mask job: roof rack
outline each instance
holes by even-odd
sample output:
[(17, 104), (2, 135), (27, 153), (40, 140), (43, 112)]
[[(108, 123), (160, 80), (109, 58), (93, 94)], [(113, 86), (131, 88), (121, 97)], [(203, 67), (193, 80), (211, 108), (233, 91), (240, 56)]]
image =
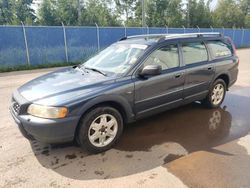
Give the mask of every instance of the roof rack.
[(157, 42), (161, 42), (167, 39), (175, 38), (180, 37), (216, 37), (217, 36), (221, 37), (222, 35), (221, 33), (217, 32), (208, 32), (204, 33), (193, 33), (177, 34), (155, 34), (139, 35), (129, 36), (121, 38), (119, 41), (130, 39), (139, 38), (152, 38), (157, 37), (159, 38)]
[(192, 33), (178, 34), (174, 34), (166, 35), (160, 38), (158, 41), (159, 42), (165, 41), (167, 39), (176, 38), (183, 37), (181, 38), (190, 37), (198, 38), (201, 37), (222, 37), (222, 34), (218, 32), (208, 32), (206, 33)]
[(146, 37), (144, 38), (149, 37), (162, 37), (167, 35), (165, 34), (146, 34), (144, 35), (135, 35), (123, 37), (118, 41), (120, 41), (128, 39), (141, 38)]

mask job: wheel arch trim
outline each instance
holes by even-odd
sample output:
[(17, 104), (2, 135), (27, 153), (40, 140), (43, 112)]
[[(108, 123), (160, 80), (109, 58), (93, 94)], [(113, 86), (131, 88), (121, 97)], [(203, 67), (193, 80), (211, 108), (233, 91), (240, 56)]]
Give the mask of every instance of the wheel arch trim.
[[(210, 85), (210, 89), (211, 87), (215, 81), (219, 78), (223, 79), (227, 85), (227, 90), (228, 88), (230, 83), (231, 77), (229, 72), (223, 72), (216, 74), (213, 79)], [(223, 78), (220, 77), (223, 77), (226, 76), (228, 80), (224, 80)]]
[(92, 99), (86, 103), (80, 108), (79, 112), (79, 116), (83, 117), (82, 116), (91, 109), (96, 106), (104, 104), (110, 104), (110, 106), (115, 108), (114, 104), (118, 105), (119, 106), (117, 110), (122, 114), (120, 115), (125, 115), (125, 122), (130, 122), (134, 121), (135, 117), (133, 110), (130, 104), (122, 96), (116, 95), (112, 95), (108, 94), (110, 95), (103, 95)]

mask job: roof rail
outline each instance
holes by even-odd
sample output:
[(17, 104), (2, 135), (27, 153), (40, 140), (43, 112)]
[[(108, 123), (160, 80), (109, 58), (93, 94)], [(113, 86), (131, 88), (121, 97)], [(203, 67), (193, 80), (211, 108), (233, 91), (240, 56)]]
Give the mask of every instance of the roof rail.
[(198, 37), (202, 37), (206, 36), (207, 37), (218, 36), (222, 36), (222, 34), (218, 32), (208, 32), (204, 33), (206, 32), (202, 33), (201, 32), (199, 33), (192, 33), (178, 34), (173, 34), (172, 37), (173, 35), (180, 36), (191, 36)]
[(178, 34), (174, 34), (163, 36), (157, 41), (160, 42), (167, 40), (165, 39), (168, 39), (180, 37), (194, 37), (194, 38), (198, 37), (196, 38), (201, 37), (222, 37), (222, 34), (218, 32), (209, 32), (205, 33), (192, 33)]
[(118, 41), (120, 41), (128, 39), (138, 38), (147, 37), (161, 37), (167, 35), (165, 34), (145, 34), (143, 35), (135, 35), (123, 37)]
[(221, 38), (222, 34), (218, 32), (208, 32), (204, 33), (200, 32), (201, 33), (193, 33), (177, 34), (152, 34), (140, 35), (136, 35), (124, 37), (119, 40), (120, 41), (128, 39), (138, 38), (147, 37), (159, 37), (158, 43), (159, 42), (164, 41), (164, 40), (169, 38), (186, 37), (211, 37), (220, 36)]

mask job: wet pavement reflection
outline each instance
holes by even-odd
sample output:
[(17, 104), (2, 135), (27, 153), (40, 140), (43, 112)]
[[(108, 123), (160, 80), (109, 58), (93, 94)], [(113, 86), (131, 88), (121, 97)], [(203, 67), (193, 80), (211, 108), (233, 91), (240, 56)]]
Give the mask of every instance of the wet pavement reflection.
[(239, 138), (248, 134), (250, 130), (250, 126), (248, 122), (250, 122), (250, 88), (243, 88), (228, 93), (224, 103), (221, 108), (215, 109), (208, 109), (197, 103), (192, 104), (168, 111), (158, 115), (150, 117), (127, 126), (120, 140), (114, 148), (106, 152), (95, 155), (91, 155), (83, 151), (78, 147), (71, 144), (59, 145), (45, 145), (35, 141), (31, 141), (32, 148), (38, 160), (44, 167), (49, 168), (67, 177), (75, 179), (103, 179), (120, 177), (137, 173), (152, 169), (170, 162), (176, 159), (196, 151), (205, 151), (220, 155), (232, 155), (229, 153), (219, 151), (214, 148), (215, 147)]

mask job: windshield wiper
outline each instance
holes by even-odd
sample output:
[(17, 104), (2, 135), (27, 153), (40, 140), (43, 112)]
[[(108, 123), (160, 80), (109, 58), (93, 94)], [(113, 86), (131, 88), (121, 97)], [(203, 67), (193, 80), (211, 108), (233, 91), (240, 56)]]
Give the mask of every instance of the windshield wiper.
[(86, 73), (85, 67), (84, 69), (83, 66), (80, 64), (79, 64), (72, 67), (75, 69), (76, 69), (76, 68), (83, 72), (84, 73)]
[(84, 68), (90, 70), (100, 73), (105, 76), (107, 76), (107, 74), (102, 71), (95, 68), (87, 67), (84, 66)]

